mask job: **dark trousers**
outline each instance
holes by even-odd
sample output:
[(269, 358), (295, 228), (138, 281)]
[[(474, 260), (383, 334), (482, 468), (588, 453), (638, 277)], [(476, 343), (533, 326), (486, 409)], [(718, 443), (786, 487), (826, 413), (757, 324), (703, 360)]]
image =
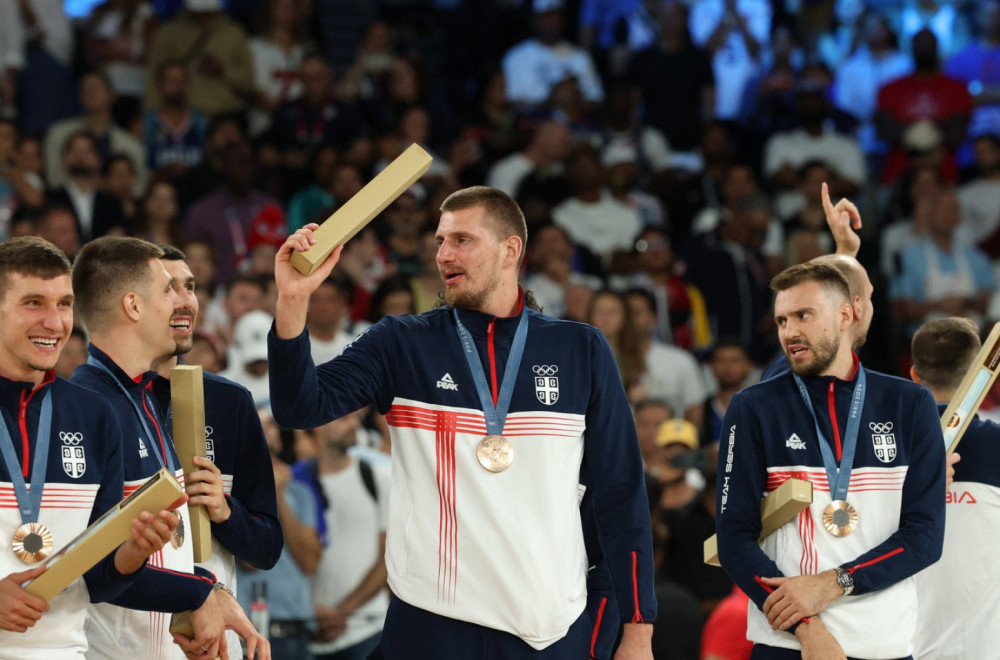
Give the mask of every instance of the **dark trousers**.
[[(757, 644), (753, 647), (753, 651), (751, 656), (751, 660), (801, 660), (801, 655), (800, 651), (766, 646)], [(913, 660), (912, 655), (898, 660)], [(850, 657), (846, 660), (861, 660), (863, 659), (851, 658)]]
[(573, 624), (565, 637), (541, 651), (536, 650), (514, 635), (467, 622), (440, 616), (412, 606), (394, 596), (389, 606), (380, 644), (367, 660), (500, 660), (579, 660), (589, 656), (591, 625), (589, 617), (585, 611)]

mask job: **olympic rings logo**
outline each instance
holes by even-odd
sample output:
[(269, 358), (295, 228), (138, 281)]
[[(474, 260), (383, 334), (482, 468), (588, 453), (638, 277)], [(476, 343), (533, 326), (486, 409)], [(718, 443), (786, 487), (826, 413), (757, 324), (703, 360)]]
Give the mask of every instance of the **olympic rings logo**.
[(83, 440), (83, 436), (81, 432), (68, 433), (66, 432), (59, 432), (59, 436), (63, 443), (69, 445), (77, 445)]
[(555, 375), (558, 371), (558, 366), (554, 365), (534, 365), (532, 369), (535, 374), (539, 376), (551, 376)]
[(881, 423), (873, 422), (869, 424), (870, 429), (875, 433), (880, 434), (885, 434), (891, 432), (893, 428), (893, 423), (889, 422)]

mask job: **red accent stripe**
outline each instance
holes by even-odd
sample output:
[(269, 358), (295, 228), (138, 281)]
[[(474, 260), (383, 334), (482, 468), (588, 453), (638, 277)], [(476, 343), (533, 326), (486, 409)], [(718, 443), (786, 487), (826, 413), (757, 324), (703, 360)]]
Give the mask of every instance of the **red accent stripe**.
[(439, 541), (438, 600), (454, 603), (457, 587), (457, 519), (455, 503), (455, 476), (456, 472), (455, 449), (455, 433), (454, 414), (442, 412), (438, 417), (435, 439), (436, 443), (436, 475), (439, 494)]
[(841, 439), (838, 422), (836, 414), (835, 401), (835, 389), (834, 387), (835, 381), (831, 381), (829, 386), (828, 395), (828, 404), (830, 417), (835, 440), (836, 455), (838, 463), (841, 461), (842, 451)]
[(162, 432), (155, 416), (152, 414), (147, 406), (146, 397), (146, 390), (152, 391), (153, 382), (151, 379), (145, 387), (141, 396), (144, 410), (146, 414), (153, 422), (161, 447), (161, 457), (165, 465), (169, 464), (167, 457), (168, 456)]
[(158, 566), (151, 566), (150, 569), (186, 578), (203, 581), (209, 584), (214, 584), (214, 582), (206, 577), (191, 573), (186, 573), (173, 570)]
[(487, 331), (487, 340), (488, 354), (490, 365), (491, 387), (493, 405), (496, 406), (498, 398), (497, 372), (494, 345), (494, 327), (496, 319), (495, 316), (489, 323)]
[(634, 623), (640, 623), (645, 622), (640, 611), (637, 575), (637, 553), (633, 550), (631, 554), (632, 556), (632, 574), (633, 588), (634, 606), (635, 610), (631, 622)]
[(900, 547), (885, 554), (855, 566), (851, 568), (847, 569), (849, 573), (853, 573), (859, 569), (878, 563), (891, 557), (904, 552), (904, 548)]
[(763, 583), (761, 576), (755, 576), (754, 578), (757, 583), (765, 590), (769, 593), (773, 593), (773, 589), (767, 585)]
[(596, 658), (596, 645), (599, 633), (603, 615), (608, 598), (604, 596), (601, 600), (595, 622), (593, 629), (590, 650), (590, 659)]

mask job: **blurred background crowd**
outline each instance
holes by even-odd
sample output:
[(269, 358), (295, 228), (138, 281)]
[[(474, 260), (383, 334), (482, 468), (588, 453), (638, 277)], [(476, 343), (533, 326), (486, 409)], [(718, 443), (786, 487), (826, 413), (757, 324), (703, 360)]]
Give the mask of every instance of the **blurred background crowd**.
[[(650, 488), (662, 589), (657, 658), (744, 657), (721, 650), (744, 604), (722, 571), (701, 564), (701, 543), (713, 530), (715, 450), (726, 405), (778, 351), (768, 280), (783, 268), (835, 249), (821, 206), (820, 185), (859, 204), (863, 218), (860, 258), (875, 285), (875, 319), (861, 358), (872, 368), (905, 375), (910, 334), (924, 319), (961, 314), (983, 323), (1000, 318), (1000, 1), (988, 0), (57, 0), (0, 1), (0, 237), (40, 234), (73, 256), (86, 241), (105, 234), (128, 234), (182, 249), (195, 276), (200, 307), (195, 350), (184, 358), (246, 385), (267, 414), (266, 340), (274, 305), (273, 256), (289, 231), (327, 217), (413, 142), (435, 156), (431, 170), (346, 246), (340, 265), (311, 301), (308, 325), (316, 361), (333, 358), (362, 330), (385, 315), (427, 311), (438, 302), (435, 229), (440, 200), (458, 188), (482, 183), (510, 192), (525, 211), (530, 235), (522, 280), (548, 314), (594, 324), (612, 344), (635, 415)], [(289, 464), (338, 445), (378, 463), (389, 450), (385, 421), (370, 413), (349, 424), (295, 435), (271, 428), (280, 488)], [(312, 630), (335, 640), (345, 627), (330, 611), (317, 618), (305, 609)], [(64, 351), (65, 374), (85, 358), (83, 332)], [(313, 574), (315, 563), (296, 556), (295, 568)]]

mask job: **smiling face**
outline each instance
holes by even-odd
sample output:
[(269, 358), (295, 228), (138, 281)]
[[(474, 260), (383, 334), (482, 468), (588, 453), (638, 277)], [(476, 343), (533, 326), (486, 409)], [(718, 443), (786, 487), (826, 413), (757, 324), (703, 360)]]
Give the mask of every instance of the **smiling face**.
[(845, 301), (839, 304), (818, 282), (808, 281), (777, 293), (774, 308), (774, 315), (781, 345), (793, 371), (799, 376), (808, 377), (823, 375), (830, 369), (842, 349), (842, 339), (853, 318), (852, 307)]
[(176, 345), (175, 354), (180, 355), (188, 353), (193, 348), (194, 336), (194, 330), (199, 309), (199, 302), (195, 290), (196, 286), (194, 276), (184, 260), (163, 259), (162, 263), (167, 272), (173, 279), (173, 290), (180, 299), (182, 303), (181, 307), (175, 309), (170, 321)]
[(69, 273), (49, 279), (15, 273), (7, 275), (5, 291), (0, 306), (0, 371), (6, 377), (14, 380), (40, 383), (46, 371), (53, 369), (72, 329), (73, 317), (73, 291)]
[(503, 242), (499, 241), (488, 225), (484, 208), (479, 205), (442, 214), (436, 235), (438, 246), (437, 259), (438, 269), (445, 286), (445, 301), (452, 306), (478, 310), (484, 308), (492, 293), (499, 288), (508, 246)]
[(175, 333), (172, 323), (175, 314), (179, 314), (186, 304), (174, 290), (174, 281), (160, 259), (151, 259), (148, 266), (149, 270), (148, 286), (137, 292), (137, 296), (142, 302), (142, 313), (139, 319), (139, 330), (151, 349), (155, 348), (157, 358), (174, 354), (177, 347), (174, 337)]

